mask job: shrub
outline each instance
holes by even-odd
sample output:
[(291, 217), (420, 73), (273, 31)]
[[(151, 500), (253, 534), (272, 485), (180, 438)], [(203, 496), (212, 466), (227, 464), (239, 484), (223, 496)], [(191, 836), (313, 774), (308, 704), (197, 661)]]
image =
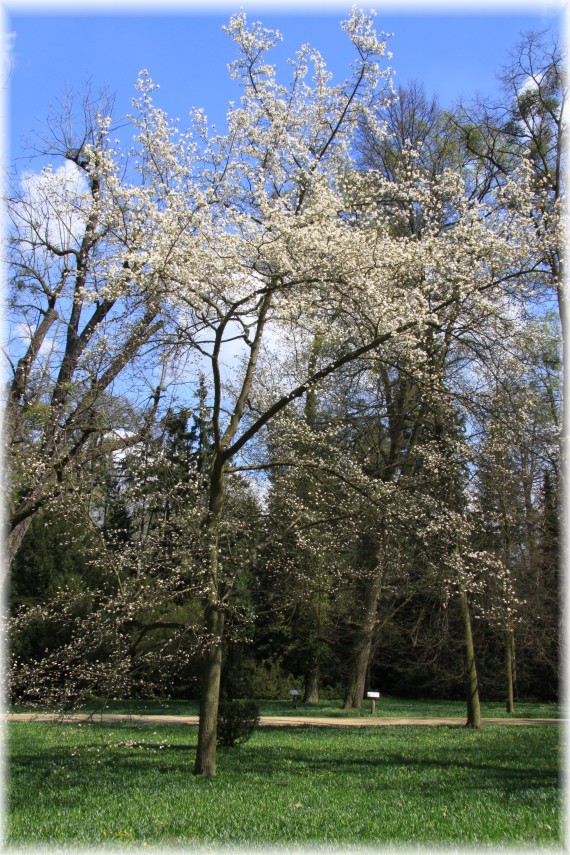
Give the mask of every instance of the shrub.
[(231, 747), (245, 742), (250, 738), (259, 722), (259, 704), (254, 700), (224, 700), (219, 703), (217, 741), (220, 746)]
[(295, 677), (284, 668), (279, 660), (266, 659), (263, 662), (254, 664), (251, 677), (252, 695), (263, 700), (277, 700), (288, 696), (288, 691), (295, 682)]

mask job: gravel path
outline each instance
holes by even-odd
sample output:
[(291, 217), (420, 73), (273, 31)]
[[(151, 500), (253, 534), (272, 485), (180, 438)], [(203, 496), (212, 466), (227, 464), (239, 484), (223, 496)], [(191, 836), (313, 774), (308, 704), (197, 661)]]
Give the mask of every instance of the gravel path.
[[(260, 720), (260, 727), (282, 727), (311, 726), (326, 727), (403, 726), (443, 726), (460, 727), (465, 725), (465, 718), (449, 717), (416, 718), (412, 717), (377, 717), (339, 718), (334, 717), (262, 716)], [(94, 714), (90, 716), (85, 714), (15, 713), (0, 715), (0, 721), (44, 721), (114, 723), (173, 724), (194, 726), (198, 724), (198, 716), (166, 715), (156, 715)], [(562, 719), (542, 718), (483, 718), (483, 724), (518, 726), (562, 725), (566, 722)]]

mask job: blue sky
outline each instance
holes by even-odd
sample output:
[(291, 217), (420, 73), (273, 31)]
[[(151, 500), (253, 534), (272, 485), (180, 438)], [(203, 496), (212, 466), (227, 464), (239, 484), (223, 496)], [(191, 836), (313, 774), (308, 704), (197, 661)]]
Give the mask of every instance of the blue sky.
[[(138, 71), (145, 67), (161, 88), (156, 101), (183, 123), (189, 107), (204, 107), (209, 120), (221, 127), (228, 101), (240, 97), (226, 70), (235, 55), (232, 42), (221, 29), (234, 7), (204, 9), (188, 6), (160, 12), (156, 5), (113, 13), (104, 6), (98, 15), (87, 7), (83, 13), (41, 4), (30, 7), (18, 3), (7, 8), (5, 26), (11, 45), (8, 104), (9, 160), (23, 156), (22, 140), (45, 119), (50, 101), (56, 100), (67, 87), (81, 91), (87, 78), (96, 90), (106, 85), (117, 94), (117, 116), (128, 110)], [(530, 6), (471, 9), (463, 6), (405, 8), (397, 13), (392, 6), (377, 6), (377, 29), (395, 34), (390, 40), (395, 81), (403, 84), (412, 79), (423, 81), (427, 94), (437, 94), (442, 106), (451, 106), (458, 98), (497, 91), (496, 74), (523, 31), (542, 28), (552, 22), (562, 28), (562, 7), (546, 3)], [(338, 23), (349, 14), (350, 3), (310, 7), (304, 13), (295, 5), (287, 14), (268, 4), (248, 12), (249, 17), (281, 30), (285, 40), (276, 52), (274, 62), (284, 67), (286, 59), (305, 41), (320, 49), (337, 80), (346, 77), (352, 57), (348, 40)], [(247, 3), (237, 1), (235, 10)]]

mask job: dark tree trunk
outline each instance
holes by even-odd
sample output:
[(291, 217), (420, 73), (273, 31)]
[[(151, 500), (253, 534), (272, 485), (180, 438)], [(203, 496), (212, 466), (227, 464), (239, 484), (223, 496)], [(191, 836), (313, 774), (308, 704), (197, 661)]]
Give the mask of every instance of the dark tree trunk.
[(515, 712), (514, 703), (514, 636), (512, 629), (508, 628), (506, 633), (505, 644), (505, 665), (506, 687), (506, 712), (510, 714)]
[(366, 586), (364, 595), (362, 619), (358, 628), (356, 638), (350, 659), (346, 693), (342, 709), (362, 709), (369, 663), (376, 624), (377, 607), (382, 585), (382, 572), (378, 569), (375, 577)]
[(304, 682), (304, 690), (303, 703), (309, 705), (318, 704), (319, 700), (319, 685), (320, 677), (318, 661), (313, 661), (306, 671)]
[(7, 565), (9, 569), (12, 565), (13, 561), (30, 526), (33, 517), (30, 515), (15, 526), (9, 533), (7, 539)]
[(198, 740), (198, 746), (195, 763), (194, 774), (214, 777), (216, 773), (216, 755), (217, 721), (220, 691), (220, 686), (222, 663), (222, 643), (224, 620), (224, 613), (219, 607), (211, 606), (206, 621), (206, 631), (212, 639), (204, 656), (204, 666), (200, 710)]
[(205, 628), (207, 640), (207, 647), (204, 655), (198, 739), (198, 746), (193, 774), (214, 777), (216, 772), (217, 734), (217, 719), (220, 693), (222, 662), (222, 647), (224, 623), (224, 614), (220, 599), (219, 558), (218, 552), (219, 542), (219, 528), (223, 510), (224, 498), (224, 486), (223, 463), (218, 459), (213, 461), (210, 488), (209, 514), (206, 528), (209, 545), (209, 576), (205, 607)]
[(481, 718), (480, 704), (475, 656), (469, 606), (466, 591), (460, 590), (460, 600), (462, 612), (464, 631), (464, 639), (467, 668), (467, 719), (466, 726), (475, 729), (480, 729), (482, 725)]

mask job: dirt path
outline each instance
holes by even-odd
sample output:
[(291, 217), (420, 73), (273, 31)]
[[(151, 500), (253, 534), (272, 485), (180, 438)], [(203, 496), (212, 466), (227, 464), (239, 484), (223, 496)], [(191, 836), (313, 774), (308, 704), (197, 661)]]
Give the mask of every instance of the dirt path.
[[(374, 726), (437, 726), (460, 727), (465, 725), (465, 718), (449, 717), (418, 718), (408, 717), (376, 717), (340, 718), (333, 717), (261, 716), (260, 727), (293, 727), (300, 726), (337, 727), (351, 726), (355, 727)], [(107, 714), (73, 714), (61, 715), (46, 713), (16, 713), (0, 715), (0, 721), (53, 721), (86, 723), (90, 722), (101, 723), (161, 724), (198, 725), (198, 716), (167, 715)], [(562, 725), (566, 720), (549, 718), (483, 718), (483, 724), (518, 726)]]

